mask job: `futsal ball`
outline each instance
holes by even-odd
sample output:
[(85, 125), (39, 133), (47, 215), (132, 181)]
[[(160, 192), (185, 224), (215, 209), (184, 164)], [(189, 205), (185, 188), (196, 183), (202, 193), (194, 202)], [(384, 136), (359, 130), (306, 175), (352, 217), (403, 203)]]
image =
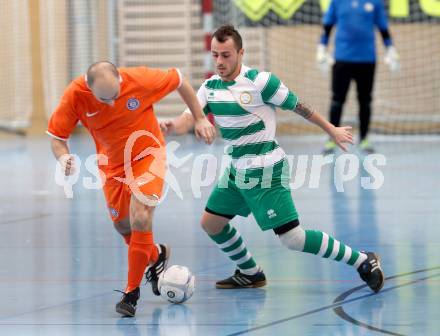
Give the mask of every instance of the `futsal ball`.
[(162, 297), (166, 300), (172, 303), (180, 303), (184, 302), (190, 298), (193, 294), (195, 286), (195, 277), (186, 266), (174, 265), (168, 268), (159, 276), (158, 283), (158, 288)]

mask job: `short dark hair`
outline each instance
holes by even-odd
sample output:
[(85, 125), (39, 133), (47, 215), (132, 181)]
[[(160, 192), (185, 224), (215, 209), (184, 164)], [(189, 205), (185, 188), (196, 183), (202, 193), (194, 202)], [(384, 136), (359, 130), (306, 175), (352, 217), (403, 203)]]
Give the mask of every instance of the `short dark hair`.
[(243, 45), (242, 40), (242, 38), (238, 31), (231, 25), (223, 25), (216, 30), (213, 35), (213, 38), (216, 38), (220, 43), (224, 43), (227, 39), (232, 38), (237, 49), (238, 50), (242, 49)]
[(112, 63), (108, 61), (100, 61), (94, 63), (90, 65), (87, 71), (87, 86), (92, 87), (94, 83), (97, 73), (101, 72), (104, 69), (108, 71), (112, 72), (115, 77), (119, 77), (119, 73), (117, 67)]

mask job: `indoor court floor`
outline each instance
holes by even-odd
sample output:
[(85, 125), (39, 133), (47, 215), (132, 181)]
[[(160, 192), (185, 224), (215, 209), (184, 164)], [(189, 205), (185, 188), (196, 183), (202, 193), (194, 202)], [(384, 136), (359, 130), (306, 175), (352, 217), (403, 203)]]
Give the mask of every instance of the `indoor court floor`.
[[(435, 137), (372, 137), (377, 152), (386, 158), (386, 165), (378, 167), (384, 176), (383, 186), (376, 190), (363, 189), (360, 181), (369, 173), (362, 169), (350, 180), (343, 184), (345, 192), (338, 192), (333, 181), (342, 173), (331, 164), (324, 166), (317, 188), (309, 188), (310, 173), (306, 173), (304, 185), (292, 191), (303, 228), (322, 230), (353, 247), (379, 253), (387, 279), (384, 290), (374, 295), (363, 284), (355, 270), (347, 265), (285, 249), (271, 231), (261, 232), (252, 217), (234, 219), (257, 262), (264, 268), (269, 284), (259, 289), (215, 290), (215, 281), (230, 275), (234, 270), (232, 263), (221, 253), (200, 228), (199, 219), (213, 184), (198, 189), (194, 182), (196, 154), (222, 155), (224, 144), (218, 140), (211, 148), (198, 142), (191, 136), (169, 139), (182, 145), (173, 153), (179, 158), (194, 154), (178, 168), (171, 168), (180, 188), (183, 200), (171, 189), (155, 213), (154, 230), (157, 242), (165, 242), (172, 247), (171, 264), (187, 265), (196, 277), (196, 292), (186, 304), (172, 305), (153, 295), (149, 286), (141, 286), (141, 298), (135, 318), (122, 318), (113, 309), (121, 294), (114, 291), (124, 289), (127, 269), (127, 247), (112, 227), (101, 190), (97, 189), (88, 190), (83, 186), (97, 181), (84, 164), (87, 156), (94, 153), (94, 147), (88, 137), (76, 135), (71, 139), (71, 148), (82, 160), (78, 181), (73, 188), (73, 198), (67, 198), (62, 187), (55, 182), (55, 162), (50, 151), (48, 137), (34, 138), (5, 136), (0, 139), (0, 298), (0, 335), (132, 335), (382, 335), (440, 335), (440, 329), (440, 139)], [(288, 154), (319, 154), (324, 137), (283, 137), (278, 140)], [(353, 147), (350, 151), (363, 163), (364, 157)]]

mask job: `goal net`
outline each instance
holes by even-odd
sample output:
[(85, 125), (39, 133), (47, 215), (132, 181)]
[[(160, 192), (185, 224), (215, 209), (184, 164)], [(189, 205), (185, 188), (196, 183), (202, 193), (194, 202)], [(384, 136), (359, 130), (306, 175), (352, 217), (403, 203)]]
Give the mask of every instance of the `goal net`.
[[(206, 66), (205, 33), (203, 29), (202, 0), (41, 0), (37, 1), (17, 0), (0, 3), (0, 41), (4, 47), (0, 50), (0, 129), (27, 129), (38, 111), (47, 119), (59, 100), (67, 84), (75, 77), (86, 71), (88, 65), (99, 60), (109, 60), (120, 66), (144, 65), (162, 68), (179, 67), (196, 89), (201, 84), (207, 72)], [(377, 35), (378, 62), (373, 104), (372, 132), (391, 134), (440, 134), (440, 2), (436, 0), (385, 0), (390, 20), (390, 29), (401, 58), (402, 68), (399, 73), (390, 73), (383, 62), (384, 47)], [(288, 87), (310, 105), (327, 116), (330, 99), (330, 77), (322, 75), (315, 65), (315, 53), (321, 30), (320, 20), (329, 0), (211, 0), (213, 5), (213, 28), (228, 22), (238, 27), (244, 38), (245, 62), (249, 66), (276, 73)], [(311, 132), (317, 130), (301, 119), (280, 110), (280, 131)], [(184, 107), (178, 95), (174, 93), (155, 107), (160, 118), (178, 115)], [(353, 84), (344, 111), (343, 122), (357, 126), (357, 105)]]
[[(371, 132), (393, 134), (419, 134), (440, 133), (440, 1), (413, 0), (391, 1), (385, 1), (389, 18), (390, 30), (396, 47), (400, 55), (402, 67), (400, 72), (391, 74), (384, 62), (384, 49), (381, 37), (377, 33), (376, 40), (378, 54), (373, 101)], [(316, 47), (322, 32), (321, 22), (323, 13), (329, 4), (329, 0), (276, 0), (264, 1), (242, 0), (215, 0), (214, 5), (215, 26), (231, 23), (238, 27), (243, 34), (245, 51), (248, 55), (248, 65), (271, 71), (278, 75), (288, 87), (304, 100), (327, 117), (330, 101), (330, 75), (324, 76), (317, 68), (315, 62)], [(352, 83), (344, 108), (343, 123), (358, 125), (358, 108), (356, 97), (355, 83)], [(309, 126), (288, 114), (280, 111), (280, 119), (281, 129), (306, 131)], [(335, 31), (333, 30), (329, 45), (332, 50)]]

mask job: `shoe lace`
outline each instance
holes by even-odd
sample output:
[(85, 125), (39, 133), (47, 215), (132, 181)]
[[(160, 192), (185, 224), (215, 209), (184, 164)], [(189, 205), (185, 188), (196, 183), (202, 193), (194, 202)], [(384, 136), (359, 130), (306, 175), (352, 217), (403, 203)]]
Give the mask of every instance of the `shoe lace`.
[(122, 300), (131, 304), (135, 306), (137, 301), (139, 298), (139, 294), (134, 291), (134, 290), (130, 292), (125, 292), (120, 290), (114, 289), (114, 291), (122, 294), (123, 295), (121, 300)]
[(114, 290), (114, 291), (122, 294), (122, 296), (121, 300), (126, 300), (129, 296), (127, 295), (129, 294), (124, 291), (119, 290), (115, 289)]

